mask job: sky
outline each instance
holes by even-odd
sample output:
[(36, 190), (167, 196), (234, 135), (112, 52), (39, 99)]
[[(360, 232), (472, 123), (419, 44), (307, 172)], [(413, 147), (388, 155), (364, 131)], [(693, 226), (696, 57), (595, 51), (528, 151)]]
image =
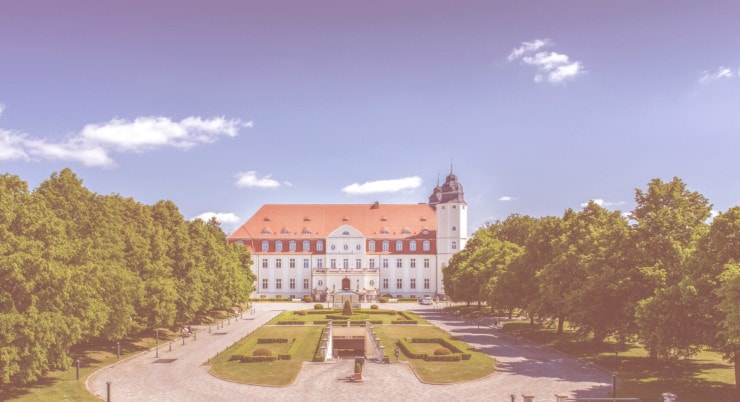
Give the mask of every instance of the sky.
[(186, 219), (215, 216), (229, 234), (265, 204), (306, 203), (425, 203), (436, 184), (453, 170), (464, 187), (471, 231), (515, 213), (534, 216), (557, 215), (594, 199), (609, 210), (631, 211), (636, 189), (645, 189), (650, 179), (683, 179), (689, 190), (701, 192), (719, 213), (740, 204), (740, 1), (467, 1), (463, 0), (293, 1), (51, 1), (0, 2), (0, 173), (17, 175), (33, 189), (57, 171), (70, 167), (91, 191), (103, 195), (116, 193), (150, 205), (164, 199), (175, 202)]

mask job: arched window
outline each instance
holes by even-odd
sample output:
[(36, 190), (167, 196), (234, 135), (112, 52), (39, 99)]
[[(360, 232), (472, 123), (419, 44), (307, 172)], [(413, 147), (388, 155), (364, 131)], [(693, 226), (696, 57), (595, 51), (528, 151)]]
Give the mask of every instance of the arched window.
[(382, 251), (389, 251), (389, 242), (388, 240), (384, 240), (382, 243)]
[(324, 244), (322, 240), (318, 240), (316, 244), (316, 250), (319, 252), (323, 252), (324, 248)]
[(454, 250), (458, 249), (457, 248), (457, 243), (456, 241), (452, 241), (451, 245), (451, 249)]
[(426, 240), (424, 240), (422, 245), (423, 251), (430, 251), (430, 241)]
[(305, 251), (310, 251), (310, 241), (308, 240), (304, 240), (302, 243), (302, 250)]
[(275, 243), (275, 251), (278, 252), (282, 252), (282, 245), (283, 245), (281, 240), (277, 240)]
[(416, 249), (417, 245), (415, 240), (411, 240), (409, 243), (409, 250), (412, 251), (416, 251)]
[(291, 240), (290, 242), (289, 240), (289, 251), (294, 252), (296, 251), (296, 242), (295, 240)]
[(403, 251), (403, 241), (401, 240), (396, 240), (395, 249), (397, 251)]
[(375, 252), (376, 250), (376, 242), (371, 240), (368, 244), (368, 251)]
[(261, 251), (266, 252), (270, 251), (269, 250), (269, 241), (267, 240), (263, 240), (261, 243)]

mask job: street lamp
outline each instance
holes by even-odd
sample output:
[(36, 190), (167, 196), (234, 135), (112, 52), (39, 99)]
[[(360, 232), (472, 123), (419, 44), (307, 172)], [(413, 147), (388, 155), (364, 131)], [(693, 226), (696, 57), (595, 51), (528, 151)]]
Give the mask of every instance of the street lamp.
[(120, 343), (119, 341), (115, 342), (117, 343), (117, 359), (120, 359)]

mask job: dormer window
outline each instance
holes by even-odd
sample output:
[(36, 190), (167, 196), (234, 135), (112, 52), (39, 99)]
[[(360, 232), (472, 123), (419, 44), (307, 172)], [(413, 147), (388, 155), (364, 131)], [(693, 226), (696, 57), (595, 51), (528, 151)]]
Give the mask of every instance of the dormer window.
[(345, 231), (341, 234), (344, 236), (348, 236), (350, 235), (349, 231)]
[(386, 235), (384, 234), (389, 234), (389, 231), (385, 229), (382, 229), (380, 232), (380, 234)]
[(302, 232), (302, 234), (306, 235), (310, 235), (311, 233), (312, 232), (308, 229), (304, 229)]
[(271, 233), (270, 232), (268, 229), (263, 229), (263, 231), (261, 232), (263, 235), (267, 235)]
[(421, 233), (424, 235), (429, 235), (429, 231), (427, 230), (423, 230)]
[(404, 234), (411, 234), (411, 232), (407, 229), (403, 229), (401, 233)]
[(282, 229), (281, 232), (281, 234), (290, 234), (290, 231), (286, 229)]

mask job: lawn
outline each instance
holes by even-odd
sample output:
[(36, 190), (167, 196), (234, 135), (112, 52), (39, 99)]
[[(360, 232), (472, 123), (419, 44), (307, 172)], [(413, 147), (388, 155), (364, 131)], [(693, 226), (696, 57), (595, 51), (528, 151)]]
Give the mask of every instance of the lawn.
[(656, 398), (666, 391), (676, 394), (681, 402), (699, 402), (712, 401), (716, 402), (735, 401), (734, 370), (728, 362), (722, 360), (720, 354), (709, 351), (704, 351), (689, 359), (654, 363), (649, 361), (647, 352), (638, 344), (619, 346), (612, 340), (608, 339), (604, 342), (594, 342), (588, 337), (566, 328), (562, 335), (556, 334), (555, 328), (546, 328), (539, 326), (531, 327), (528, 322), (507, 322), (504, 328), (505, 332), (518, 335), (549, 346), (585, 360), (593, 362), (615, 373), (622, 381), (616, 397), (629, 397)]
[[(277, 326), (265, 325), (209, 361), (212, 373), (221, 378), (243, 383), (278, 386), (292, 384), (297, 377), (304, 361), (311, 361), (319, 341), (322, 326)], [(254, 338), (287, 338), (291, 341), (294, 337), (301, 342), (296, 353), (291, 360), (280, 360), (272, 362), (244, 363), (229, 360), (234, 354), (243, 354), (248, 351), (243, 350), (244, 345)], [(280, 344), (261, 344), (258, 346), (270, 349), (275, 353), (285, 346)]]

